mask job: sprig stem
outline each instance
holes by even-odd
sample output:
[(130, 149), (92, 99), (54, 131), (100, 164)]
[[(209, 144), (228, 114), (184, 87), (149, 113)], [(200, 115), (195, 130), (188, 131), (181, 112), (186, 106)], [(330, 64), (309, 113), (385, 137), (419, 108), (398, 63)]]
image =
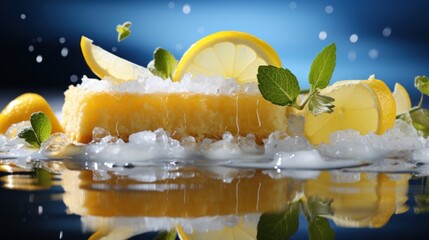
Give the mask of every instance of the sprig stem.
[(311, 91), (307, 91), (307, 93), (310, 92), (306, 99), (301, 104), (297, 104), (296, 102), (291, 106), (299, 110), (303, 110), (306, 105), (311, 98), (316, 92), (317, 91), (309, 92)]

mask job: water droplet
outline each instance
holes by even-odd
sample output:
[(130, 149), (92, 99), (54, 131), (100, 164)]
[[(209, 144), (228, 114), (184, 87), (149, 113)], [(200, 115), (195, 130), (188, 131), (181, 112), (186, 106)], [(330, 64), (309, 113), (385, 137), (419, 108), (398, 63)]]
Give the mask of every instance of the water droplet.
[(41, 38), (43, 37), (37, 37), (36, 41), (37, 39), (37, 42), (41, 43), (39, 42), (42, 42), (43, 39)]
[(197, 32), (201, 34), (204, 33), (205, 30), (204, 27), (198, 27)]
[(179, 51), (183, 49), (183, 45), (181, 43), (177, 43), (175, 46), (176, 50), (180, 50)]
[(24, 20), (26, 19), (26, 16), (23, 12), (20, 16), (21, 19)]
[(34, 50), (34, 46), (33, 45), (29, 45), (28, 50), (29, 52), (33, 52)]
[(297, 7), (297, 3), (293, 1), (289, 3), (289, 7), (291, 10), (295, 10)]
[(358, 35), (357, 34), (353, 34), (349, 36), (351, 37), (349, 38), (351, 43), (356, 43), (358, 40)]
[(168, 8), (173, 9), (175, 7), (175, 3), (171, 1), (171, 2), (168, 3)]
[(370, 49), (368, 53), (369, 57), (372, 59), (377, 59), (379, 54), (379, 53), (377, 49), (373, 48), (374, 49)]
[(65, 38), (64, 37), (60, 37), (62, 38), (59, 38), (59, 42), (62, 44), (66, 43), (65, 42)]
[(117, 50), (117, 48), (116, 47), (112, 47), (112, 52), (116, 52)]
[(78, 76), (76, 75), (71, 75), (70, 77), (70, 81), (74, 83), (78, 81)]
[(322, 30), (319, 34), (319, 39), (321, 40), (325, 40), (327, 37), (327, 32), (323, 31)]
[(357, 56), (356, 52), (352, 51), (349, 51), (348, 54), (348, 58), (350, 61), (354, 61), (355, 60)]
[(69, 50), (68, 52), (68, 48), (64, 47), (63, 49), (62, 47), (61, 54), (62, 57), (67, 57)]
[(42, 55), (38, 55), (36, 58), (36, 62), (39, 63), (40, 63), (44, 60), (43, 59)]
[(191, 6), (189, 4), (185, 4), (182, 9), (183, 13), (187, 15), (188, 14), (191, 12)]
[(390, 27), (385, 27), (382, 32), (382, 35), (385, 37), (389, 37), (391, 35), (392, 31)]
[(329, 5), (325, 7), (325, 12), (328, 14), (332, 14), (334, 10), (333, 6)]

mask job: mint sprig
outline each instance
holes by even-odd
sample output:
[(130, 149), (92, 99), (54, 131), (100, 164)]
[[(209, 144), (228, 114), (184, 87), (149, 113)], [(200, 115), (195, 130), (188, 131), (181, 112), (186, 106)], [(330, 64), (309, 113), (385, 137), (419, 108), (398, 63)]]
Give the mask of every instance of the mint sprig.
[(429, 96), (429, 78), (425, 76), (416, 76), (414, 85), (421, 93), (420, 101), (417, 105), (410, 109), (410, 111), (399, 115), (396, 117), (405, 121), (412, 124), (416, 130), (418, 130), (425, 138), (429, 136), (429, 110), (423, 108), (423, 103), (424, 95)]
[(18, 135), (19, 138), (23, 138), (28, 143), (36, 147), (40, 147), (42, 143), (48, 139), (51, 134), (52, 128), (51, 123), (49, 118), (45, 113), (41, 112), (36, 112), (31, 115), (30, 120), (31, 127), (24, 128)]
[(334, 107), (333, 103), (335, 99), (320, 94), (320, 90), (328, 86), (336, 64), (336, 47), (334, 42), (323, 49), (316, 57), (313, 61), (310, 70), (308, 78), (310, 85), (310, 90), (307, 99), (303, 101), (300, 105), (295, 102), (300, 92), (300, 89), (298, 81), (295, 75), (289, 69), (278, 68), (274, 66), (259, 66), (257, 76), (259, 89), (263, 97), (274, 104), (282, 106), (291, 106), (301, 110), (309, 103), (309, 109), (315, 116), (324, 113), (332, 113)]
[(173, 54), (166, 50), (161, 48), (157, 48), (154, 52), (154, 60), (150, 61), (147, 67), (153, 74), (162, 78), (165, 79), (169, 78), (172, 79), (172, 75), (177, 65), (177, 61)]
[(118, 25), (116, 26), (116, 30), (118, 34), (118, 42), (120, 42), (126, 38), (131, 34), (131, 32), (130, 28), (132, 24), (132, 23), (128, 21), (120, 25)]

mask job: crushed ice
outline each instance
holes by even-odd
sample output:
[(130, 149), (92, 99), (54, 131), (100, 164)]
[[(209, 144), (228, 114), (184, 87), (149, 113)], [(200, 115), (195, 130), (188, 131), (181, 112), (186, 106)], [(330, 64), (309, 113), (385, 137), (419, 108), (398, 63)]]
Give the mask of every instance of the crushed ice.
[(86, 91), (95, 92), (102, 92), (106, 91), (111, 92), (119, 92), (138, 93), (142, 94), (147, 93), (156, 93), (160, 92), (165, 93), (180, 93), (187, 92), (205, 94), (212, 94), (231, 95), (241, 91), (248, 93), (260, 93), (256, 83), (248, 83), (241, 86), (233, 79), (226, 79), (220, 76), (216, 76), (208, 77), (200, 75), (194, 77), (190, 74), (185, 74), (181, 81), (174, 82), (170, 79), (163, 80), (162, 78), (155, 76), (151, 76), (147, 78), (143, 78), (136, 81), (129, 81), (118, 84), (108, 80), (102, 81), (84, 76), (82, 79), (82, 83), (77, 85), (76, 87), (81, 88)]
[[(288, 169), (315, 170), (354, 167), (371, 164), (373, 171), (417, 171), (413, 166), (429, 163), (429, 146), (428, 139), (423, 138), (412, 126), (398, 119), (394, 127), (382, 135), (373, 134), (361, 135), (355, 131), (350, 130), (334, 132), (331, 136), (331, 144), (312, 145), (302, 136), (289, 136), (281, 132), (274, 132), (265, 140), (263, 145), (256, 144), (255, 136), (251, 134), (247, 136), (236, 136), (226, 131), (220, 140), (206, 138), (199, 142), (190, 136), (184, 138), (179, 141), (170, 137), (169, 133), (161, 129), (153, 131), (143, 131), (130, 135), (127, 143), (120, 139), (113, 136), (106, 130), (96, 127), (93, 132), (93, 140), (90, 144), (82, 145), (71, 144), (64, 134), (53, 134), (42, 146), (40, 150), (29, 147), (22, 139), (16, 137), (16, 132), (29, 124), (24, 122), (12, 126), (8, 131), (6, 136), (0, 135), (0, 158), (13, 160), (17, 165), (28, 166), (29, 161), (40, 159), (64, 158), (68, 157), (88, 161), (103, 163), (106, 169), (114, 165), (126, 168), (130, 166), (151, 166), (162, 163), (172, 166), (183, 164), (190, 164), (235, 167), (270, 169), (284, 170)], [(160, 176), (158, 171), (151, 175), (147, 174), (148, 181), (169, 176)], [(224, 175), (234, 174), (226, 171)]]

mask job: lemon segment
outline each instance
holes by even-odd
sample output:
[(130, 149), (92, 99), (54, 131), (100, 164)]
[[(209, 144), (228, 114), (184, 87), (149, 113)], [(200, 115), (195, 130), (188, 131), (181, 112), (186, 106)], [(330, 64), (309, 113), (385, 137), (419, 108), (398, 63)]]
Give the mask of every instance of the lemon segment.
[(32, 93), (26, 93), (19, 96), (10, 102), (3, 110), (0, 115), (0, 134), (4, 134), (11, 125), (19, 122), (26, 121), (30, 119), (32, 113), (38, 112), (40, 111), (45, 113), (49, 118), (51, 122), (52, 128), (52, 133), (59, 132), (63, 132), (63, 129), (50, 105), (43, 97), (38, 94)]
[(199, 75), (212, 76), (221, 76), (228, 79), (233, 77), (238, 83), (257, 82), (257, 70), (260, 65), (272, 65), (277, 67), (281, 67), (281, 61), (279, 57), (272, 47), (265, 42), (254, 36), (247, 33), (235, 31), (222, 31), (210, 35), (200, 40), (191, 46), (185, 53), (179, 63), (174, 73), (173, 80), (178, 81), (182, 78), (185, 73), (191, 73), (195, 76)]
[(305, 124), (304, 133), (307, 138), (312, 144), (329, 143), (330, 134), (339, 130), (346, 130), (350, 129), (359, 131), (363, 135), (372, 132), (379, 134), (383, 133), (388, 129), (393, 127), (396, 115), (396, 106), (392, 94), (387, 86), (380, 80), (371, 79), (369, 80), (355, 80), (339, 81), (321, 91), (321, 95), (326, 95), (334, 98), (334, 112), (330, 114), (324, 113), (318, 116), (314, 116), (307, 108), (304, 113), (305, 119)]
[(132, 80), (136, 80), (142, 78), (146, 78), (153, 75), (148, 69), (143, 67), (121, 58), (111, 53), (96, 45), (94, 45), (92, 40), (82, 35), (80, 43), (81, 49), (85, 60), (90, 69), (101, 79), (108, 78), (113, 81), (118, 83)]
[(404, 86), (399, 83), (395, 83), (393, 94), (394, 100), (395, 98), (396, 108), (396, 115), (399, 115), (410, 111), (411, 107), (412, 107), (410, 98), (409, 94), (405, 88)]

